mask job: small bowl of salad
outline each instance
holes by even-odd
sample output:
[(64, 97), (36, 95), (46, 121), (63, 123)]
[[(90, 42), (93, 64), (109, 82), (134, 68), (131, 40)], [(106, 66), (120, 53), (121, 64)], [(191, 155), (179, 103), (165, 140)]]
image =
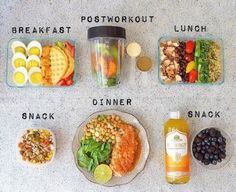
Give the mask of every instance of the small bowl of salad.
[(55, 136), (52, 131), (46, 128), (29, 128), (20, 132), (18, 138), (17, 146), (18, 150), (17, 154), (18, 158), (23, 164), (35, 166), (40, 166), (48, 164), (52, 162), (55, 156), (56, 148), (56, 143)]

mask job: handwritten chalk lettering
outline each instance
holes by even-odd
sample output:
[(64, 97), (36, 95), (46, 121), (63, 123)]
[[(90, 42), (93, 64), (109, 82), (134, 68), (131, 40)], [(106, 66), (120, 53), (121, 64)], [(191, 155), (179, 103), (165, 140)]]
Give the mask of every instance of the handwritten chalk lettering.
[(92, 102), (93, 105), (96, 106), (98, 105), (103, 106), (131, 106), (132, 104), (132, 100), (130, 99), (93, 99)]
[(12, 33), (14, 34), (18, 33), (19, 34), (50, 34), (48, 33), (57, 34), (69, 34), (71, 31), (71, 27), (67, 26), (68, 27), (51, 27), (47, 26), (33, 27), (26, 26), (26, 27), (21, 26), (19, 27), (12, 27)]
[(27, 120), (54, 120), (54, 113), (22, 113), (22, 119)]
[(207, 26), (197, 25), (179, 25), (181, 26), (174, 25), (174, 31), (177, 32), (206, 32), (207, 30)]
[(209, 112), (203, 111), (188, 111), (188, 117), (191, 118), (220, 118), (221, 116), (221, 112), (219, 111), (207, 111)]
[(152, 23), (154, 19), (154, 16), (103, 16), (105, 15), (100, 16), (96, 15), (98, 16), (81, 16), (80, 19), (81, 23), (85, 22), (90, 23), (94, 22), (95, 23), (105, 23), (103, 22), (110, 23)]

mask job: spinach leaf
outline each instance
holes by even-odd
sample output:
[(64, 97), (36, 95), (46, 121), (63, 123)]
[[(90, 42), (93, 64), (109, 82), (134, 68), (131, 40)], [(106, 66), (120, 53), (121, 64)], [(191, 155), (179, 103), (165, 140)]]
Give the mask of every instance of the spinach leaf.
[(83, 168), (86, 168), (88, 171), (93, 173), (95, 169), (99, 164), (103, 163), (107, 164), (110, 162), (111, 150), (111, 143), (109, 142), (98, 142), (93, 139), (94, 138), (90, 138), (82, 141), (81, 140), (80, 147), (77, 153), (77, 157), (78, 165)]

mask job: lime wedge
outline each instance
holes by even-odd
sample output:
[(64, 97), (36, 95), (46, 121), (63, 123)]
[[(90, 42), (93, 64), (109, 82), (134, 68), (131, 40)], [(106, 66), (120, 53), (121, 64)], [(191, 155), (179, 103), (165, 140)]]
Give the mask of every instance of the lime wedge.
[(94, 176), (97, 183), (104, 184), (108, 182), (112, 177), (112, 172), (111, 168), (107, 165), (105, 164), (101, 164), (97, 166), (94, 172)]

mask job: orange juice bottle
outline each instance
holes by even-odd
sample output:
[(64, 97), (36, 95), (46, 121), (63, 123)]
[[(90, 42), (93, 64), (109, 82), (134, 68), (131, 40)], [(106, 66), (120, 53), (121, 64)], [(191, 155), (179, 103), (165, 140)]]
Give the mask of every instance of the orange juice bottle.
[(169, 113), (170, 119), (166, 122), (164, 126), (165, 144), (165, 162), (166, 180), (168, 183), (175, 184), (182, 184), (187, 183), (190, 179), (190, 165), (189, 142), (189, 127), (186, 121), (185, 120), (180, 118), (180, 112), (178, 111), (176, 112), (171, 112)]

